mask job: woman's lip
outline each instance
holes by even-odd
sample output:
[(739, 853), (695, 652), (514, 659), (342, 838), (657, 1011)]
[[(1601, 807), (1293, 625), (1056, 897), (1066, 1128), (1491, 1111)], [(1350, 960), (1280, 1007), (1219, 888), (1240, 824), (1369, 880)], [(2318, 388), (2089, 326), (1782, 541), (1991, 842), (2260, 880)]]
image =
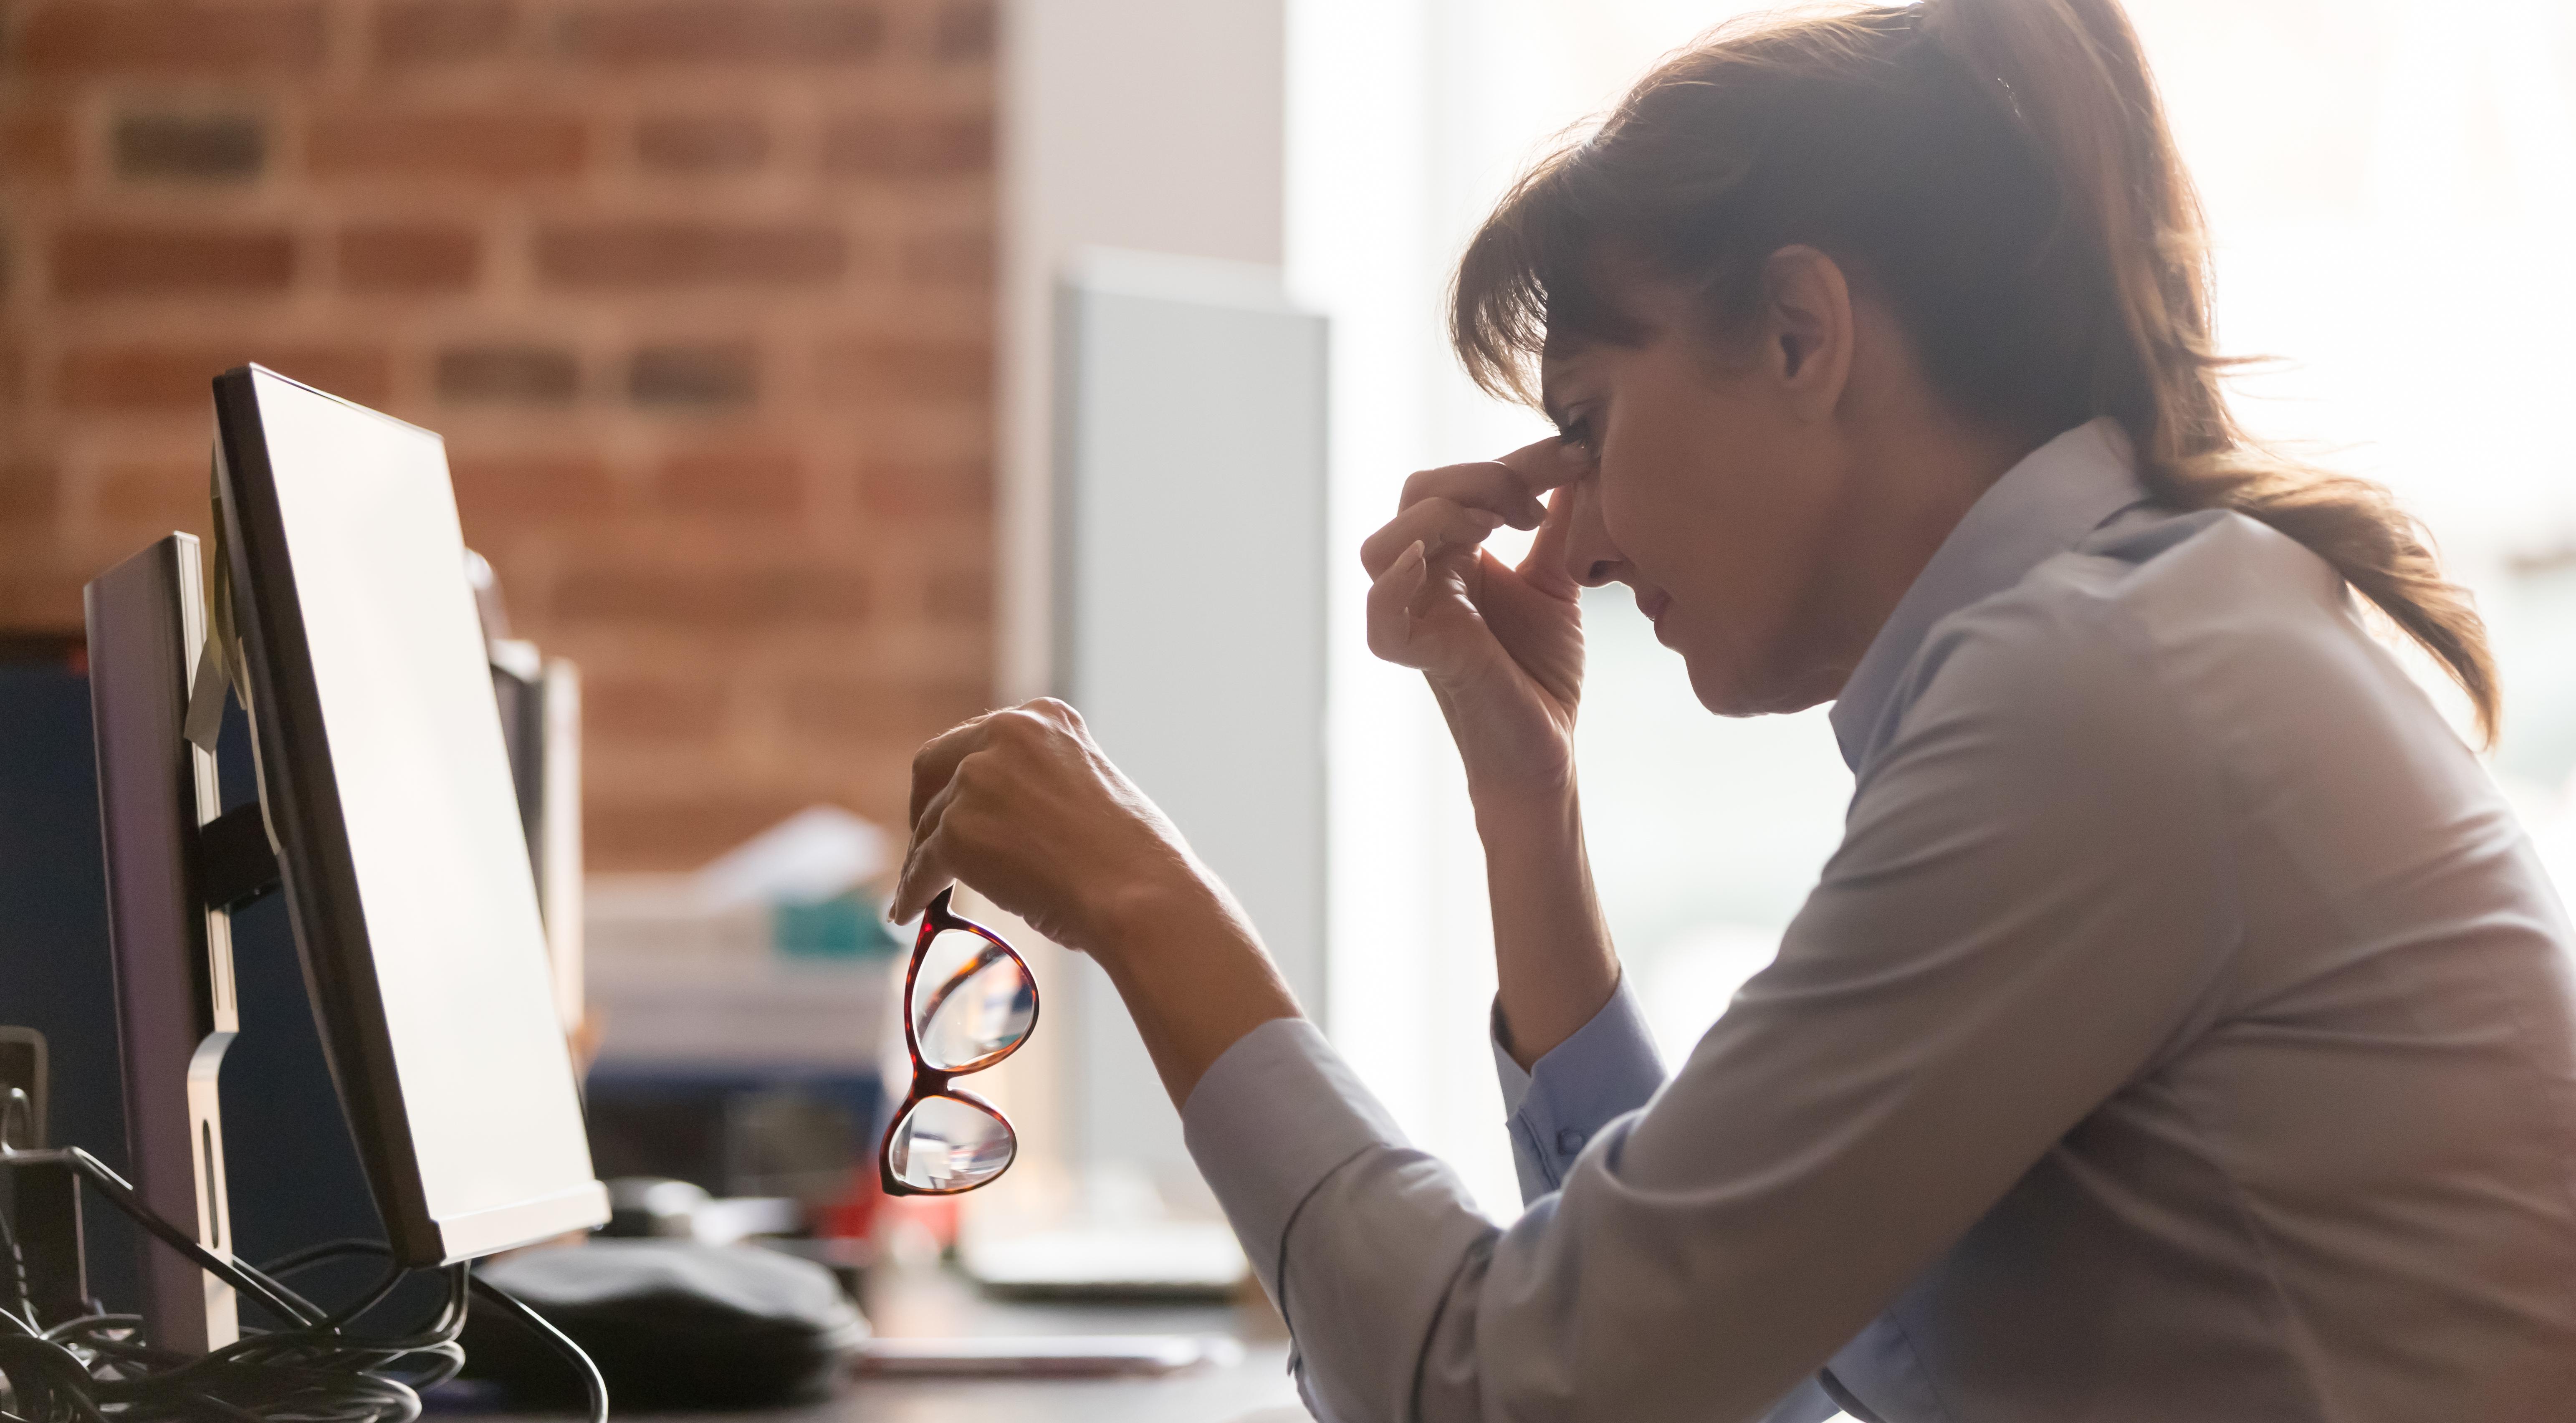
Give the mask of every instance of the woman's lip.
[(1637, 605), (1640, 611), (1652, 621), (1659, 622), (1661, 617), (1669, 608), (1671, 601), (1670, 595), (1660, 591), (1649, 593), (1640, 593), (1637, 597)]

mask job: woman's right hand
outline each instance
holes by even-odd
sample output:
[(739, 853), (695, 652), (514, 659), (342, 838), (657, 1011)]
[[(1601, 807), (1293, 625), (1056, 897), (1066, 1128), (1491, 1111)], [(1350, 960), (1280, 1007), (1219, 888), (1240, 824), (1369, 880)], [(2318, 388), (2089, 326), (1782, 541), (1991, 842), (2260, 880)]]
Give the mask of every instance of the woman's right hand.
[[(1361, 560), (1374, 581), (1367, 603), (1370, 649), (1386, 661), (1422, 670), (1449, 724), (1476, 799), (1555, 797), (1572, 788), (1573, 732), (1583, 670), (1583, 646), (1577, 585), (1563, 567), (1562, 548), (1573, 501), (1563, 495), (1544, 505), (1537, 496), (1582, 476), (1591, 466), (1591, 454), (1575, 442), (1550, 437), (1493, 460), (1423, 470), (1407, 479), (1397, 516), (1363, 543)], [(1502, 524), (1540, 531), (1518, 568), (1506, 566), (1480, 546)]]

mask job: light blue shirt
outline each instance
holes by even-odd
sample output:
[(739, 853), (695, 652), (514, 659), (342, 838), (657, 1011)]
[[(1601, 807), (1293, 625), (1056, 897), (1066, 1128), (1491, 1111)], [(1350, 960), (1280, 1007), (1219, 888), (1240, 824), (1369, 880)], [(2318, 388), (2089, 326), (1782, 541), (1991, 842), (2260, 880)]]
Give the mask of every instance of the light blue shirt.
[(1266, 1023), (1218, 1059), (1184, 1108), (1188, 1144), (1297, 1339), (1296, 1367), (1310, 1405), (1324, 1420), (1820, 1420), (1839, 1404), (1884, 1423), (2525, 1420), (2576, 1418), (2576, 1018), (2565, 913), (2485, 772), (2361, 622), (2343, 582), (2306, 548), (2244, 517), (2148, 503), (2117, 425), (2097, 420), (2033, 452), (1979, 499), (1900, 603), (1849, 680), (1832, 722), (1857, 778), (1844, 840), (1768, 966), (1667, 1080), (1627, 989), (1525, 1075), (1498, 1054), (1527, 1211), (1498, 1228), (1439, 1161), (1413, 1149), (1310, 1023)]

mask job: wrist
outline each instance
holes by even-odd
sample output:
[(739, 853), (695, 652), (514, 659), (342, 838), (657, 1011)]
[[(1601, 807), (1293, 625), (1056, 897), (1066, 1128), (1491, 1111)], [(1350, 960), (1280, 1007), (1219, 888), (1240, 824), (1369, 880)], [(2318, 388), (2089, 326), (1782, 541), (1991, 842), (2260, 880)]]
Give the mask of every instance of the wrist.
[(1490, 855), (1526, 850), (1555, 856), (1582, 839), (1579, 794), (1570, 776), (1561, 781), (1470, 784), (1469, 795), (1476, 828)]
[(1154, 866), (1153, 871), (1097, 881), (1082, 918), (1083, 942), (1065, 945), (1087, 954), (1107, 968), (1123, 967), (1130, 959), (1153, 953), (1155, 944), (1173, 937), (1177, 929), (1183, 939), (1201, 934), (1228, 918), (1225, 904), (1188, 865)]
[(1089, 950), (1128, 1010), (1175, 1105), (1185, 1104), (1199, 1077), (1239, 1039), (1269, 1020), (1298, 1016), (1301, 1009), (1247, 921), (1223, 887), (1192, 864), (1187, 875), (1144, 878), (1123, 886), (1101, 900), (1098, 944)]

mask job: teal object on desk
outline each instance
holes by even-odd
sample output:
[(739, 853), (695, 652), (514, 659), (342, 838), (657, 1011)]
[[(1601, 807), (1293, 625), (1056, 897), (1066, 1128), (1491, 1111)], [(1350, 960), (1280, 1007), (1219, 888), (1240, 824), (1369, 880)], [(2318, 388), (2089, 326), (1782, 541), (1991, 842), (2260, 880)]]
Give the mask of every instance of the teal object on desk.
[(876, 907), (855, 894), (845, 894), (814, 902), (780, 902), (771, 906), (771, 937), (774, 952), (791, 959), (845, 960), (892, 956), (901, 946), (885, 927)]

